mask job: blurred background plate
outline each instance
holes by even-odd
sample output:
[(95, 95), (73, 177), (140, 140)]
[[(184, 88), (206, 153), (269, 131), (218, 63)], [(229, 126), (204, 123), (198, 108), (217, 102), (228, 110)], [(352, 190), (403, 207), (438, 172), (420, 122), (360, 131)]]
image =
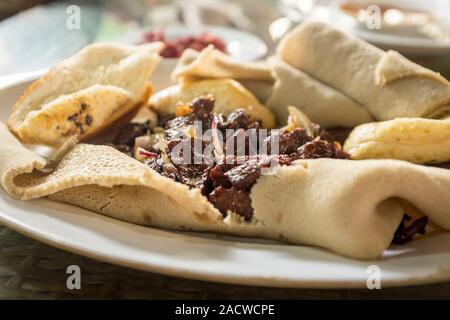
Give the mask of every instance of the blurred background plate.
[(450, 2), (446, 0), (432, 0), (426, 1), (418, 0), (302, 0), (280, 0), (280, 9), (296, 24), (308, 19), (318, 20), (324, 22), (367, 41), (383, 49), (395, 49), (405, 55), (440, 56), (450, 54)]
[[(383, 49), (393, 49), (405, 54), (424, 55), (441, 55), (450, 53), (450, 5), (448, 0), (432, 0), (428, 1), (418, 0), (398, 0), (394, 1), (382, 0), (337, 0), (332, 2), (330, 9), (332, 17), (329, 21), (335, 21), (338, 27), (359, 37)], [(377, 21), (373, 19), (376, 14), (380, 14), (379, 26), (374, 25)]]
[[(247, 60), (260, 59), (267, 51), (266, 43), (271, 49), (273, 45), (267, 31), (267, 25), (279, 16), (274, 7), (276, 0), (260, 0), (256, 6), (254, 0), (195, 0), (189, 1), (173, 0), (136, 0), (132, 1), (112, 0), (63, 0), (59, 1), (43, 0), (20, 0), (0, 2), (0, 37), (0, 75), (22, 72), (27, 72), (47, 68), (61, 60), (70, 56), (83, 47), (92, 42), (120, 40), (129, 43), (140, 42), (140, 37), (145, 30), (165, 30), (170, 37), (186, 34), (200, 33), (207, 30), (225, 39), (230, 55)], [(79, 13), (79, 28), (68, 28), (67, 25), (77, 8)]]

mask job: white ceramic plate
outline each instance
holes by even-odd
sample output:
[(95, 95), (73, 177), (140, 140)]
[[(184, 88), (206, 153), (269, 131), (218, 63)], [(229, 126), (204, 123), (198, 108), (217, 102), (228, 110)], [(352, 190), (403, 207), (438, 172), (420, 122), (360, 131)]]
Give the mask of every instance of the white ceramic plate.
[[(207, 32), (220, 38), (225, 43), (228, 54), (236, 59), (246, 61), (254, 61), (263, 57), (267, 52), (267, 46), (261, 39), (254, 35), (241, 30), (226, 27), (214, 26), (188, 27), (181, 25), (177, 26), (168, 26), (159, 30), (163, 30), (168, 40), (184, 36), (192, 36)], [(148, 32), (152, 29), (145, 29), (141, 30), (135, 30), (114, 40), (132, 44), (141, 43), (144, 32)]]
[[(76, 207), (43, 199), (28, 201), (19, 201), (11, 199), (0, 187), (0, 221), (11, 228), (47, 244), (76, 253), (108, 262), (142, 270), (189, 278), (239, 284), (280, 287), (301, 287), (334, 288), (365, 287), (368, 277), (367, 268), (372, 265), (377, 265), (381, 271), (381, 286), (407, 285), (436, 282), (450, 279), (450, 233), (436, 234), (403, 246), (391, 247), (378, 261), (361, 261), (344, 258), (327, 251), (315, 248), (302, 246), (290, 246), (268, 241), (227, 237), (210, 234), (173, 232), (139, 226), (119, 221)], [(35, 73), (25, 79), (19, 81), (0, 90), (0, 120), (4, 122), (13, 103), (32, 79), (37, 78)]]

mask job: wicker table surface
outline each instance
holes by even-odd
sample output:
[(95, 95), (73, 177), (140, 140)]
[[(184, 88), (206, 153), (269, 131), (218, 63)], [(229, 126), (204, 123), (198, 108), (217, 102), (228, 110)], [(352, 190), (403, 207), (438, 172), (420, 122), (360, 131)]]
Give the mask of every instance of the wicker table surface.
[[(450, 298), (450, 282), (431, 285), (373, 290), (328, 290), (306, 289), (283, 289), (251, 287), (221, 284), (178, 278), (133, 270), (101, 262), (56, 249), (24, 236), (10, 229), (0, 225), (0, 299), (155, 299), (271, 299), (311, 299), (322, 298), (326, 299), (377, 298), (387, 299), (398, 298), (435, 298), (446, 299)], [(67, 276), (66, 267), (74, 264), (80, 266), (81, 272), (81, 290), (69, 290), (66, 286)]]

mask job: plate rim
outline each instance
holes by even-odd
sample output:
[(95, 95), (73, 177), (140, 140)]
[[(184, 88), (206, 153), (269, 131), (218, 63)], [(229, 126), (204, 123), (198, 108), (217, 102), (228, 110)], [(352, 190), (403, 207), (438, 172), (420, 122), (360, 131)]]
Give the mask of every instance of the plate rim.
[[(137, 263), (104, 252), (100, 253), (90, 248), (86, 247), (81, 248), (75, 244), (67, 242), (60, 242), (48, 235), (36, 229), (31, 228), (9, 217), (0, 209), (0, 223), (9, 228), (23, 235), (55, 248), (102, 262), (113, 264), (132, 269), (192, 280), (213, 282), (231, 285), (252, 286), (272, 288), (301, 289), (367, 289), (368, 291), (374, 291), (368, 289), (365, 282), (360, 279), (324, 280), (290, 279), (279, 277), (264, 277), (258, 276), (252, 277), (239, 275), (224, 275), (223, 273), (211, 274), (213, 273), (190, 272), (185, 270), (180, 267), (172, 267), (155, 262), (151, 263)], [(387, 288), (411, 286), (428, 285), (450, 281), (450, 269), (448, 270), (440, 270), (425, 277), (418, 277), (402, 278), (398, 280), (382, 280), (382, 288)], [(104, 218), (112, 220), (112, 223), (122, 223), (147, 229), (148, 228), (173, 234), (182, 233), (171, 230), (137, 225), (116, 219), (75, 206), (68, 204), (63, 204), (87, 211), (92, 214), (99, 215)], [(300, 246), (320, 250), (324, 249), (307, 246)], [(0, 192), (9, 197), (10, 197), (3, 189)], [(55, 202), (41, 197), (40, 200)], [(367, 261), (370, 264), (373, 260)], [(23, 201), (17, 200), (10, 198), (15, 201)], [(354, 261), (361, 262), (359, 259)]]
[[(251, 286), (281, 288), (317, 288), (319, 289), (364, 288), (364, 282), (359, 279), (354, 280), (326, 281), (320, 280), (314, 281), (306, 279), (298, 280), (293, 280), (280, 277), (253, 277), (233, 275), (229, 275), (195, 272), (189, 272), (179, 267), (173, 267), (166, 265), (161, 265), (156, 262), (150, 263), (135, 263), (104, 251), (100, 252), (90, 247), (80, 247), (78, 244), (69, 242), (62, 242), (36, 228), (30, 227), (26, 224), (12, 218), (0, 208), (0, 223), (9, 228), (19, 233), (50, 246), (59, 249), (100, 261), (142, 271), (156, 273), (165, 275), (202, 281), (219, 282), (217, 283)], [(183, 232), (154, 227), (145, 226), (134, 224), (97, 213), (71, 204), (61, 203), (44, 198), (39, 198), (38, 201), (44, 201), (61, 205), (73, 207), (93, 215), (97, 215), (102, 219), (108, 220), (112, 223), (124, 224), (139, 228), (150, 229), (180, 235), (191, 237), (191, 235)], [(8, 199), (14, 202), (24, 200), (17, 200), (12, 198), (2, 188), (0, 191), (0, 202), (2, 197), (9, 197)], [(324, 250), (326, 249), (313, 248), (319, 250)], [(201, 238), (203, 240), (209, 240), (211, 239)], [(207, 234), (202, 231), (201, 234)], [(219, 238), (215, 241), (221, 241)]]

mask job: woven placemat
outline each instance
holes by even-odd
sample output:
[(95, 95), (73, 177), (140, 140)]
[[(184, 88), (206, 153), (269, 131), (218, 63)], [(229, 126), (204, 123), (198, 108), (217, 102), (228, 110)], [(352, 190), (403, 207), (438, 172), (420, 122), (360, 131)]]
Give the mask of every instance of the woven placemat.
[[(312, 299), (319, 298), (332, 299), (341, 298), (345, 299), (356, 298), (381, 298), (385, 299), (398, 298), (450, 298), (450, 282), (441, 284), (376, 290), (334, 290), (300, 289), (279, 289), (228, 285), (185, 279), (138, 271), (97, 261), (56, 249), (24, 236), (4, 226), (0, 226), (0, 299), (247, 299)], [(73, 264), (80, 266), (82, 274), (81, 290), (69, 290), (66, 286), (67, 276), (66, 267)]]

